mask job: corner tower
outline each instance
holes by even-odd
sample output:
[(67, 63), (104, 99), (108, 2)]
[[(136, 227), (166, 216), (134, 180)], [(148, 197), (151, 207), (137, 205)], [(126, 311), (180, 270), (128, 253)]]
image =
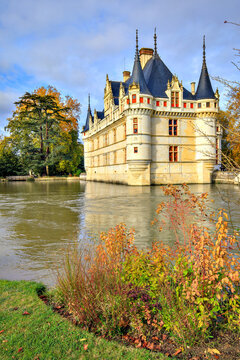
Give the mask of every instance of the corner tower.
[(203, 183), (210, 183), (212, 173), (219, 161), (218, 157), (218, 153), (220, 145), (216, 131), (216, 118), (218, 110), (218, 97), (214, 94), (208, 72), (206, 61), (206, 54), (205, 35), (203, 38), (203, 54), (202, 67), (197, 89), (196, 93), (197, 109), (197, 116), (195, 128), (196, 138), (196, 157), (198, 178), (198, 182)]
[(128, 180), (128, 185), (151, 185), (151, 170), (150, 165), (152, 156), (151, 155), (151, 123), (152, 101), (152, 96), (146, 83), (139, 57), (138, 42), (138, 30), (136, 30), (136, 49), (132, 75), (127, 82), (128, 88), (128, 109), (125, 110), (126, 118), (127, 140), (127, 148)]

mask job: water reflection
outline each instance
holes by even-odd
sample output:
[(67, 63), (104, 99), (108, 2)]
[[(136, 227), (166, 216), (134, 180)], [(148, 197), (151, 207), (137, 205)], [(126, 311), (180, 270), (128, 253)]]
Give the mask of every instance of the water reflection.
[[(153, 240), (160, 239), (170, 244), (174, 241), (168, 228), (160, 234), (157, 228), (150, 225), (154, 217), (157, 206), (163, 199), (162, 186), (148, 187), (133, 187), (90, 182), (78, 182), (10, 183), (0, 183), (0, 244), (0, 278), (41, 280), (46, 283), (50, 284), (54, 281), (51, 269), (55, 269), (61, 262), (62, 255), (67, 245), (76, 241), (81, 244), (97, 239), (101, 231), (105, 231), (119, 223), (124, 222), (128, 227), (136, 229), (136, 245), (140, 248), (149, 246)], [(209, 198), (216, 201), (210, 205), (214, 208), (225, 207), (231, 214), (230, 220), (233, 226), (238, 227), (240, 222), (240, 187), (232, 185), (192, 185), (191, 190), (195, 193), (209, 192)]]

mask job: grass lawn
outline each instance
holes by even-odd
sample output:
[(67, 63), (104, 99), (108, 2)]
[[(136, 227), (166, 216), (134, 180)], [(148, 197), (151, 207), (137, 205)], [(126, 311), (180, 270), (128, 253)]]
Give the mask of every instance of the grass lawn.
[(67, 320), (55, 313), (38, 298), (38, 292), (44, 288), (43, 285), (34, 282), (20, 281), (12, 281), (0, 280), (0, 360), (19, 359), (33, 360), (68, 359), (139, 359), (143, 360), (158, 359), (167, 359), (167, 357), (158, 353), (123, 346), (113, 341), (107, 341), (97, 337), (75, 326)]

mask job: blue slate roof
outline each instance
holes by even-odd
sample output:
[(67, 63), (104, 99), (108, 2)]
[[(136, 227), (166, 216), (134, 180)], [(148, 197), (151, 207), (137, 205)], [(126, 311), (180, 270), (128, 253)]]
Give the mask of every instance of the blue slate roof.
[(204, 35), (203, 42), (203, 61), (202, 68), (199, 80), (198, 87), (196, 93), (196, 99), (215, 99), (215, 96), (212, 87), (208, 72), (206, 63), (205, 46), (205, 37)]
[(102, 120), (104, 117), (104, 110), (101, 112), (97, 111), (97, 117)]
[(119, 96), (120, 82), (116, 81), (110, 81), (111, 86), (113, 95), (114, 103), (115, 105), (119, 105)]
[[(149, 90), (154, 97), (166, 98), (168, 97), (165, 92), (167, 89), (167, 83), (172, 81), (173, 74), (171, 72), (161, 59), (156, 52), (153, 57), (149, 59), (144, 68), (143, 71), (147, 84)], [(194, 96), (187, 90), (183, 87), (183, 99), (194, 99)]]
[(91, 112), (90, 103), (88, 106), (88, 110), (85, 124), (83, 128), (83, 132), (85, 132), (89, 130), (89, 124), (90, 120), (94, 120), (93, 119)]
[(206, 64), (203, 64), (201, 72), (197, 89), (196, 94), (196, 99), (215, 99), (215, 96), (212, 87), (208, 72)]
[[(111, 86), (113, 95), (114, 103), (115, 105), (119, 105), (119, 94), (120, 86), (121, 82), (117, 81), (110, 81)], [(125, 93), (127, 93), (128, 89), (128, 85), (125, 84), (127, 83), (122, 82), (123, 88), (124, 86)]]
[(132, 75), (126, 82), (127, 87), (128, 89), (130, 85), (134, 83), (138, 84), (140, 88), (140, 93), (142, 94), (146, 94), (151, 95), (151, 93), (148, 88), (140, 62), (139, 56), (138, 52), (135, 56), (135, 59), (133, 67)]

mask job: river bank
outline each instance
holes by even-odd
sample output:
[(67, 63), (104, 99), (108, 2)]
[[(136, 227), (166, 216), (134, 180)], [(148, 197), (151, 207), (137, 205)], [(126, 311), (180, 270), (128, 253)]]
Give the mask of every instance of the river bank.
[(44, 285), (35, 282), (0, 280), (0, 296), (1, 312), (0, 317), (1, 321), (0, 336), (1, 341), (0, 356), (1, 360), (18, 359), (32, 360), (57, 359), (65, 360), (72, 359), (125, 359), (134, 360), (167, 359), (167, 357), (144, 350), (140, 350), (123, 346), (116, 342), (112, 342), (99, 338), (75, 325), (53, 312), (51, 307), (44, 304), (38, 296), (39, 292), (44, 291)]

